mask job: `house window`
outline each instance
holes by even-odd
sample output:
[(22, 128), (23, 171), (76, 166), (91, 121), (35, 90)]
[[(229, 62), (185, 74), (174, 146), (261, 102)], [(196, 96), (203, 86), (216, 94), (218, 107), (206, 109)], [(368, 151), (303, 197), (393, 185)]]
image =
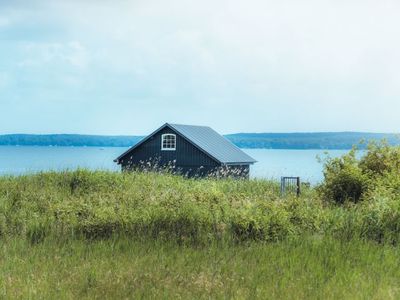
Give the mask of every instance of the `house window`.
[(176, 150), (176, 135), (174, 134), (163, 134), (161, 140), (161, 150), (172, 151)]

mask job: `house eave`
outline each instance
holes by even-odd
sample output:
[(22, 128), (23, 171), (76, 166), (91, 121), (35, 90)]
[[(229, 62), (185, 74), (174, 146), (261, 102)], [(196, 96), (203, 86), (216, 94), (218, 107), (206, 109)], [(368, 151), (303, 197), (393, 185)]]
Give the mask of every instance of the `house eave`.
[(228, 162), (222, 163), (225, 165), (252, 165), (258, 162), (256, 161), (253, 161), (249, 162)]

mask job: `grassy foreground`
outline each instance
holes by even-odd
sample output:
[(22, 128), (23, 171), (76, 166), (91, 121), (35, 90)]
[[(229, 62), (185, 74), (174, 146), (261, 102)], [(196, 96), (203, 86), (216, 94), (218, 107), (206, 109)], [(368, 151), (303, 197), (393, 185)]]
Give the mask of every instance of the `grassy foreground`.
[(204, 298), (267, 299), (398, 299), (400, 295), (399, 283), (400, 273), (400, 252), (397, 248), (359, 241), (341, 242), (336, 240), (307, 238), (302, 240), (273, 243), (252, 243), (236, 245), (223, 244), (204, 247), (180, 246), (175, 243), (150, 240), (140, 242), (130, 239), (123, 238), (92, 241), (73, 240), (61, 243), (49, 240), (33, 245), (19, 237), (2, 242), (0, 249), (0, 298), (11, 299), (94, 299), (159, 298), (182, 299)]
[(347, 299), (395, 299), (400, 297), (399, 281), (400, 275), (400, 251), (397, 246), (400, 239), (400, 201), (398, 194), (378, 191), (360, 203), (337, 205), (324, 201), (314, 189), (305, 189), (300, 199), (293, 196), (280, 197), (278, 183), (262, 180), (241, 181), (227, 180), (189, 180), (166, 174), (91, 172), (83, 169), (71, 172), (52, 172), (15, 177), (0, 177), (0, 298), (40, 299), (121, 298), (220, 298)]

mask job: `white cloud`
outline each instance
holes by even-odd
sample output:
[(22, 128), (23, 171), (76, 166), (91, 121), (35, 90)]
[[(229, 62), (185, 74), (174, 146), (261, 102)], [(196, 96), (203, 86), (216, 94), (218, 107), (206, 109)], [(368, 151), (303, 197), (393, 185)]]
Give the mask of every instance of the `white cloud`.
[[(23, 45), (19, 61), (21, 67), (35, 69), (39, 78), (47, 69), (57, 68), (63, 79), (57, 85), (60, 96), (82, 103), (92, 101), (104, 106), (103, 111), (109, 111), (109, 107), (125, 107), (124, 122), (133, 127), (163, 116), (167, 109), (170, 121), (209, 123), (222, 131), (251, 130), (281, 131), (308, 130), (358, 130), (394, 131), (400, 126), (400, 122), (393, 112), (399, 110), (400, 82), (400, 20), (398, 16), (400, 2), (393, 0), (354, 0), (344, 1), (322, 0), (256, 0), (196, 1), (192, 0), (106, 1), (41, 1), (27, 8), (19, 7), (19, 11), (26, 9), (20, 30), (29, 32), (29, 25), (42, 22), (57, 33), (46, 39), (42, 31), (32, 32), (30, 36), (24, 32), (24, 40), (18, 41), (18, 46)], [(378, 107), (382, 121), (373, 122)], [(72, 84), (76, 87), (72, 96), (69, 88)], [(134, 112), (137, 108), (143, 113), (139, 116)], [(32, 89), (39, 89), (38, 84), (32, 84)], [(46, 80), (53, 81), (57, 79), (49, 76)], [(180, 109), (168, 110), (171, 105)], [(245, 116), (245, 122), (236, 122)]]
[(184, 72), (200, 72), (207, 76), (211, 72), (231, 81), (251, 80), (259, 83), (270, 77), (286, 80), (298, 80), (298, 78), (330, 82), (345, 82), (349, 80), (378, 80), (378, 73), (380, 77), (390, 76), (391, 70), (400, 67), (400, 61), (397, 54), (400, 50), (400, 22), (396, 13), (400, 8), (400, 3), (393, 1), (378, 2), (374, 1), (322, 1), (318, 0), (300, 1), (222, 1), (217, 4), (213, 1), (150, 1), (143, 3), (128, 1), (119, 4), (104, 2), (100, 5), (88, 1), (77, 10), (75, 1), (72, 5), (62, 3), (62, 10), (68, 12), (62, 17), (72, 32), (88, 39), (92, 46), (100, 46), (106, 49), (109, 56), (107, 63), (111, 65), (114, 61), (127, 69), (138, 66), (149, 69), (156, 64), (160, 71), (178, 70)]
[(80, 69), (85, 69), (89, 63), (89, 56), (85, 47), (79, 42), (74, 41), (70, 42), (61, 43), (33, 42), (23, 43), (21, 47), (24, 54), (23, 60), (18, 63), (18, 66), (23, 67), (41, 67), (45, 65), (62, 66), (65, 64)]

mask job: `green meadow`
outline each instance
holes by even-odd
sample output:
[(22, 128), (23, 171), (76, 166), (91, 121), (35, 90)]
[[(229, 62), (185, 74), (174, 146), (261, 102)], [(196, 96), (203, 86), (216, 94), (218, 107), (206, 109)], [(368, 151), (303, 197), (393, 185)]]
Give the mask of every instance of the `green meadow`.
[(144, 298), (157, 299), (301, 299), (398, 299), (400, 295), (399, 287), (400, 269), (400, 252), (396, 247), (357, 240), (343, 242), (337, 240), (312, 237), (268, 243), (253, 242), (237, 244), (218, 243), (205, 246), (181, 245), (171, 241), (141, 240), (124, 237), (91, 241), (81, 240), (71, 240), (59, 242), (51, 238), (35, 245), (21, 238), (14, 238), (3, 241), (0, 247), (0, 298), (11, 299), (136, 299)]
[(166, 173), (118, 173), (83, 170), (41, 173), (14, 177), (0, 176), (0, 299), (80, 299), (171, 298), (175, 299), (216, 298), (252, 299), (256, 298), (301, 299), (399, 299), (400, 255), (398, 244), (400, 240), (400, 149), (384, 144), (369, 145), (369, 151), (360, 159), (352, 152), (342, 157), (324, 160), (325, 181), (318, 187), (304, 187), (300, 198), (291, 193), (281, 197), (279, 183), (267, 180), (189, 179)]

